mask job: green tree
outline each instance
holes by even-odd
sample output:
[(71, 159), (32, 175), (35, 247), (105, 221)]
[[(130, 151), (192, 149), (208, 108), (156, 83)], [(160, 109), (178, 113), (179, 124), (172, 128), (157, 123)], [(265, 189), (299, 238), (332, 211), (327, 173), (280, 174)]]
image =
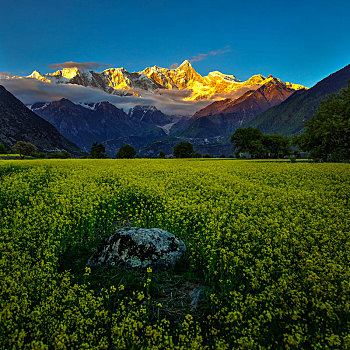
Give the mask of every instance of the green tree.
[(4, 144), (0, 142), (0, 154), (7, 154), (7, 150)]
[(350, 161), (350, 80), (347, 87), (341, 90), (339, 94), (334, 94), (330, 95), (323, 101), (319, 105), (318, 111), (310, 120), (305, 123), (306, 128), (304, 133), (294, 139), (295, 143), (299, 146), (301, 150), (309, 152), (309, 157), (317, 161), (331, 161), (335, 162), (344, 161)]
[(98, 142), (94, 142), (91, 148), (89, 154), (90, 152), (90, 158), (99, 159), (103, 159), (107, 158), (106, 152), (105, 150), (105, 146), (102, 144), (98, 144)]
[(280, 134), (275, 134), (271, 135), (264, 135), (262, 141), (263, 146), (264, 146), (268, 153), (269, 157), (276, 158), (284, 158), (282, 157), (287, 156), (291, 153), (290, 140), (288, 136), (284, 136)]
[(13, 147), (13, 150), (20, 155), (21, 160), (22, 159), (26, 156), (30, 156), (37, 152), (37, 150), (36, 146), (31, 143), (22, 141), (18, 141)]
[(130, 145), (122, 145), (116, 155), (116, 158), (126, 159), (130, 159), (135, 157), (136, 153), (135, 149)]
[(264, 147), (263, 142), (264, 134), (258, 129), (251, 127), (243, 128), (237, 129), (231, 137), (231, 141), (233, 144), (233, 149), (238, 156), (241, 153), (246, 153), (250, 154), (252, 158), (264, 158), (267, 153), (267, 149)]
[(175, 146), (174, 148), (173, 155), (177, 158), (192, 158), (194, 154), (194, 151), (193, 146), (191, 143), (187, 142), (182, 142)]
[(160, 151), (159, 156), (160, 159), (164, 159), (166, 155), (165, 154), (163, 151)]

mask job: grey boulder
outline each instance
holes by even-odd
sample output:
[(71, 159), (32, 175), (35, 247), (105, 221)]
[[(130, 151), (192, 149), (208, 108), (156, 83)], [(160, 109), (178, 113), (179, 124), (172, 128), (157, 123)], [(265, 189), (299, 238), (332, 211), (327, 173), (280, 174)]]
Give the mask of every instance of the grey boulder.
[(104, 238), (98, 247), (95, 253), (91, 256), (86, 265), (87, 267), (118, 266), (129, 268), (145, 268), (149, 267), (162, 269), (166, 269), (174, 266), (183, 255), (186, 249), (184, 242), (172, 234), (164, 230), (157, 228), (148, 229), (133, 227), (125, 227), (118, 230), (113, 234)]

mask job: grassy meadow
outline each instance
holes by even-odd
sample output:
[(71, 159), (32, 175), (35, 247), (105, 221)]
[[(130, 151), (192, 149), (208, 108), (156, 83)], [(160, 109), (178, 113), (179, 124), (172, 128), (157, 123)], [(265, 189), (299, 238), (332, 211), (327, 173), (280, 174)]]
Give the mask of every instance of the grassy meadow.
[[(0, 345), (2, 349), (296, 349), (350, 349), (350, 165), (207, 159), (192, 160), (75, 160), (0, 160)], [(118, 268), (86, 269), (85, 264), (103, 236), (122, 226), (157, 227), (173, 232), (187, 244), (186, 254), (177, 266), (169, 271), (124, 271)], [(188, 292), (202, 285), (206, 295), (196, 308), (191, 305)]]

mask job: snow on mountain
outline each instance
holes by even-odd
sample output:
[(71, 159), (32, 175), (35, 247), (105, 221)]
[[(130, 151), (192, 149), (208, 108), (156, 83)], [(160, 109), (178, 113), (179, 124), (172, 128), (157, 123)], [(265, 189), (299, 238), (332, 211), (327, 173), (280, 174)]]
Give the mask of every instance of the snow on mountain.
[[(204, 77), (198, 74), (187, 59), (180, 66), (174, 69), (163, 68), (158, 66), (148, 67), (139, 72), (129, 72), (124, 68), (110, 68), (100, 72), (78, 68), (64, 68), (53, 73), (43, 74), (35, 71), (26, 78), (36, 79), (47, 83), (66, 84), (74, 84), (101, 89), (108, 93), (123, 96), (134, 95), (139, 97), (145, 92), (157, 94), (164, 90), (185, 90), (190, 92), (190, 95), (182, 100), (187, 101), (193, 101), (206, 100), (214, 97), (220, 94), (228, 94), (239, 90), (243, 87), (255, 90), (272, 79), (270, 75), (267, 79), (261, 75), (255, 75), (246, 81), (241, 81), (233, 75), (225, 74), (218, 71), (213, 71)], [(297, 84), (293, 84), (286, 82), (285, 85), (294, 90), (298, 90), (305, 87)]]

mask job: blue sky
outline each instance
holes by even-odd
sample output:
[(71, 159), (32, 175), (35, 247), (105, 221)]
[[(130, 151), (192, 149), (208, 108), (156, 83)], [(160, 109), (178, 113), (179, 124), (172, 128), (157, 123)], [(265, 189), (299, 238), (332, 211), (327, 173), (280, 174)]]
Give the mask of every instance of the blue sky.
[(236, 75), (242, 81), (255, 74), (273, 75), (283, 80), (302, 84), (309, 87), (328, 75), (350, 63), (350, 1), (267, 1), (203, 1), (162, 0), (144, 1), (109, 1), (105, 0), (63, 1), (14, 1), (1, 2), (0, 71), (23, 75), (29, 74), (35, 69), (45, 73), (53, 70), (48, 65), (69, 61), (80, 62), (100, 62), (116, 67), (124, 66), (128, 71), (138, 71), (153, 65), (168, 67), (175, 63), (180, 64), (184, 59), (194, 60), (202, 53), (201, 60), (192, 62), (194, 68), (202, 75), (214, 70)]

